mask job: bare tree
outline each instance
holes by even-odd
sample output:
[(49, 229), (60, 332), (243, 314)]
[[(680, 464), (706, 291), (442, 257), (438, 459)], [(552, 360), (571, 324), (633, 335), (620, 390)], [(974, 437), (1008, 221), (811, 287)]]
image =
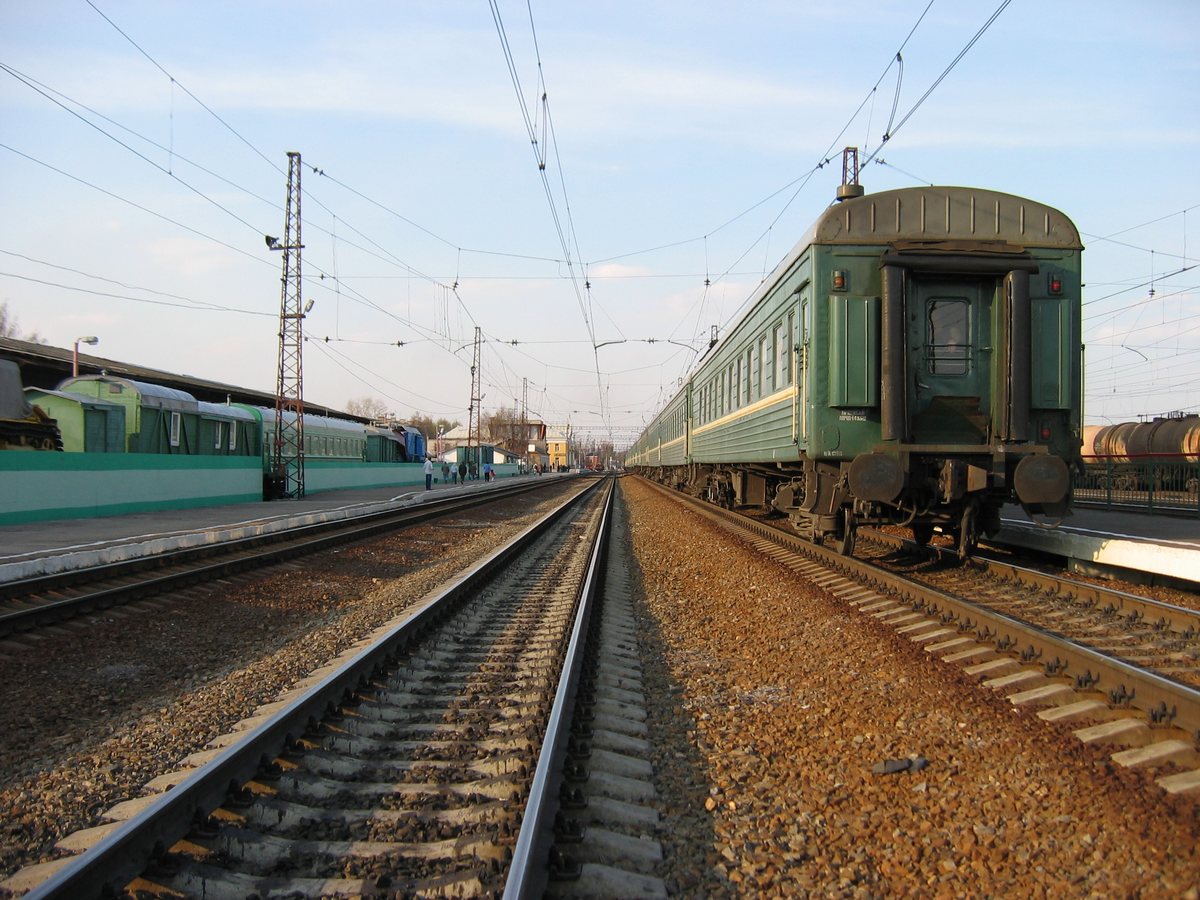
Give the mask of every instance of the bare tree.
[(457, 427), (460, 423), (456, 420), (448, 420), (444, 418), (434, 419), (428, 415), (424, 415), (419, 412), (415, 412), (402, 423), (415, 427), (429, 440), (435, 439), (437, 435)]
[(486, 417), (485, 424), (489, 441), (503, 448), (519, 455), (524, 455), (526, 450), (527, 436), (521, 434), (521, 422), (518, 410), (502, 407)]
[(15, 315), (9, 310), (8, 301), (0, 302), (0, 337), (18, 339), (43, 344), (48, 342), (35, 331), (22, 336), (20, 332), (20, 324)]
[(347, 401), (345, 411), (351, 414), (375, 420), (385, 420), (391, 415), (385, 400), (370, 396), (363, 396), (356, 398), (352, 398)]

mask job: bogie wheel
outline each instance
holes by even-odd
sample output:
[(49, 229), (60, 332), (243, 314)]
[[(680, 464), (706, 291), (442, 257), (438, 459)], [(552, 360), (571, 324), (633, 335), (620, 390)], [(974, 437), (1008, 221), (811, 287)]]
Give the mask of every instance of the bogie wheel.
[(855, 547), (857, 526), (852, 511), (843, 509), (838, 516), (838, 527), (835, 536), (835, 550), (839, 555), (852, 556)]
[(913, 523), (911, 526), (914, 541), (921, 546), (927, 545), (933, 536), (933, 525), (928, 523)]

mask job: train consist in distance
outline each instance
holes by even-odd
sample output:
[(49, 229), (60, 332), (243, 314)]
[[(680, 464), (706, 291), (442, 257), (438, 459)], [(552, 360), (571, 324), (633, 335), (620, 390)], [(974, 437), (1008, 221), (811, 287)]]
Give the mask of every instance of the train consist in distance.
[(1071, 470), (1081, 459), (1081, 242), (1075, 225), (1057, 209), (1005, 193), (962, 187), (917, 187), (866, 195), (858, 184), (845, 184), (831, 205), (748, 300), (745, 312), (636, 441), (625, 458), (627, 469), (723, 506), (770, 505), (788, 516), (798, 532), (817, 542), (832, 533), (839, 553), (851, 554), (859, 524), (892, 524), (910, 527), (917, 541), (928, 541), (936, 528), (953, 535), (962, 556), (970, 552), (979, 535), (998, 531), (1000, 507), (1015, 499), (1030, 513), (1061, 518), (1070, 506)]

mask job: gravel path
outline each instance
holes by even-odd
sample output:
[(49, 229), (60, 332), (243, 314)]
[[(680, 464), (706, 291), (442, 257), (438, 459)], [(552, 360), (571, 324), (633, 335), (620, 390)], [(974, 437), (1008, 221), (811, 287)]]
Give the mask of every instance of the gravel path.
[[(1190, 898), (1200, 897), (1200, 804), (1196, 797), (1166, 795), (1153, 784), (1154, 771), (1118, 771), (1103, 749), (1080, 745), (1067, 728), (1049, 725), (971, 683), (955, 668), (939, 664), (887, 627), (853, 613), (834, 598), (630, 477), (624, 481), (643, 593), (644, 665), (664, 818), (662, 835), (672, 887), (682, 896), (940, 897), (1089, 897)], [(920, 755), (930, 762), (922, 771), (874, 776), (874, 763)]]
[(178, 762), (291, 685), (544, 514), (579, 483), (524, 499), (511, 500), (364, 544), (331, 550), (261, 575), (252, 574), (159, 598), (139, 610), (123, 607), (101, 617), (97, 625), (47, 629), (23, 639), (32, 648), (0, 660), (0, 874), (3, 878), (25, 865), (54, 858), (53, 842), (74, 831), (100, 823), (97, 815), (118, 802), (140, 795), (143, 783), (178, 766)]

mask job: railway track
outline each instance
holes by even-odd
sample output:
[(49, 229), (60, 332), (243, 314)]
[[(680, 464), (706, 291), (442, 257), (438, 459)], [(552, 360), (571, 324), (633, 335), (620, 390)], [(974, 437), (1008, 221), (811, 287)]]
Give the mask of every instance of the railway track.
[(108, 824), (69, 836), (58, 847), (82, 854), (50, 865), (55, 872), (27, 896), (34, 898), (92, 898), (142, 890), (188, 897), (391, 895), (512, 897), (583, 896), (635, 888), (639, 896), (666, 897), (662, 883), (650, 874), (662, 851), (648, 836), (657, 820), (638, 691), (640, 673), (623, 578), (623, 537), (611, 542), (611, 479), (569, 501), (396, 621), (386, 625), (184, 763), (186, 767), (150, 782), (147, 794), (107, 811)]
[[(1178, 770), (1157, 779), (1159, 785), (1169, 792), (1200, 791), (1200, 700), (1195, 662), (1200, 615), (1194, 611), (994, 561), (975, 559), (965, 567), (946, 568), (947, 580), (936, 585), (915, 578), (893, 559), (886, 568), (883, 557), (874, 561), (843, 556), (755, 519), (716, 507), (648, 482), (667, 496), (689, 505), (864, 613), (885, 622), (944, 662), (965, 666), (965, 671), (1019, 706), (1039, 708), (1042, 720), (1081, 725), (1074, 732), (1081, 741), (1114, 746), (1113, 760), (1124, 767), (1175, 765)], [(902, 540), (874, 532), (869, 537), (895, 549)]]
[(867, 558), (890, 569), (902, 571), (931, 585), (971, 599), (991, 609), (1025, 621), (1116, 658), (1124, 659), (1192, 687), (1200, 687), (1200, 611), (984, 557), (971, 558), (960, 564), (956, 555), (938, 547), (924, 547), (895, 535), (864, 529), (862, 536), (877, 548)]
[(104, 565), (0, 583), (0, 638), (163, 593), (265, 567), (350, 542), (357, 541), (518, 496), (547, 486), (539, 484), (519, 484), (431, 500), (414, 507), (384, 511), (350, 519), (316, 524), (199, 547), (192, 547)]

